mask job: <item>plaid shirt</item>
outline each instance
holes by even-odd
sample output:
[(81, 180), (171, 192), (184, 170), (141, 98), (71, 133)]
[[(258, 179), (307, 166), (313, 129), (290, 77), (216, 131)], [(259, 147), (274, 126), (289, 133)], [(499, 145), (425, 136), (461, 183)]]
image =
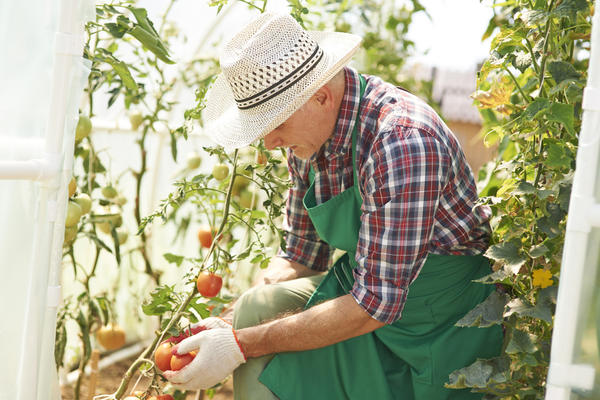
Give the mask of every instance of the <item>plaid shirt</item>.
[(478, 198), (473, 175), (456, 138), (434, 111), (420, 99), (373, 76), (365, 76), (367, 83), (365, 92), (359, 107), (359, 79), (356, 70), (345, 68), (346, 84), (336, 126), (332, 136), (310, 160), (303, 161), (288, 153), (288, 165), (293, 185), (289, 192), (285, 224), (287, 248), (281, 256), (316, 270), (326, 270), (330, 265), (333, 249), (319, 238), (303, 205), (302, 200), (309, 185), (308, 173), (310, 162), (315, 170), (315, 192), (317, 204), (321, 204), (354, 185), (350, 136), (358, 114), (357, 160), (358, 184), (363, 200), (360, 232), (356, 252), (358, 267), (354, 269), (355, 283), (351, 293), (359, 304), (374, 318), (385, 323), (392, 323), (400, 318), (410, 285), (418, 276), (428, 253), (447, 255), (475, 255), (483, 253), (487, 247), (490, 234), (489, 219), (492, 211), (486, 206), (477, 205)]

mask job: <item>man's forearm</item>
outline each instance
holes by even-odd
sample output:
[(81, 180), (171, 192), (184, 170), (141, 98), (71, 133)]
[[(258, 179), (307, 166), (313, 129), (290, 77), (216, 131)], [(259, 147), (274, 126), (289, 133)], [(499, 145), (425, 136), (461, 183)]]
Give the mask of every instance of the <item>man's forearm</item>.
[(320, 304), (300, 313), (266, 323), (258, 326), (241, 329), (236, 332), (242, 348), (247, 357), (257, 357), (268, 354), (292, 351), (303, 351), (322, 347), (370, 332), (385, 325), (369, 316), (356, 302), (352, 296), (349, 294)]

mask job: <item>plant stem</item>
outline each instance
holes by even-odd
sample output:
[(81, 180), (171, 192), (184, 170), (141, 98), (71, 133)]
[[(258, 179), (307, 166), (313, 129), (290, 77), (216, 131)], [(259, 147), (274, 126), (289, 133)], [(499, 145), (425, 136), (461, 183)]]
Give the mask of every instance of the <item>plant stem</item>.
[[(545, 70), (547, 58), (547, 51), (549, 43), (549, 38), (551, 29), (550, 29), (552, 22), (551, 17), (548, 17), (545, 30), (544, 37), (544, 45), (542, 53), (542, 59), (540, 65), (540, 93), (545, 97), (546, 93), (544, 88), (545, 76)], [(554, 4), (554, 0), (549, 3), (548, 12), (552, 10)]]
[(505, 66), (504, 69), (509, 75), (513, 81), (523, 98), (526, 102), (529, 102), (530, 101), (530, 97), (524, 93), (518, 82), (512, 73), (509, 69), (509, 68)]

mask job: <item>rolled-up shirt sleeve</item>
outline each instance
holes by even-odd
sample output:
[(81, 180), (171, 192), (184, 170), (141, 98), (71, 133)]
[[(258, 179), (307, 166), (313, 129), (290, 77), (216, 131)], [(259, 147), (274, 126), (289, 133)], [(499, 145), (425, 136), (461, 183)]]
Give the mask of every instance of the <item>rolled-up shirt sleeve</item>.
[(381, 135), (373, 144), (359, 172), (359, 178), (363, 199), (361, 223), (356, 258), (359, 267), (354, 270), (355, 282), (351, 293), (356, 300), (373, 318), (388, 324), (400, 320), (411, 282), (415, 279), (424, 263), (428, 252), (428, 246), (433, 233), (435, 215), (441, 193), (446, 184), (450, 160), (445, 147), (425, 131), (414, 128), (404, 132), (401, 127), (397, 127)]
[(308, 174), (309, 164), (288, 154), (288, 165), (292, 186), (289, 191), (286, 207), (286, 213), (283, 225), (285, 235), (286, 249), (279, 252), (280, 257), (293, 261), (315, 270), (322, 271), (327, 270), (330, 264), (333, 250), (329, 245), (321, 240), (313, 225), (303, 204), (303, 199), (308, 187)]

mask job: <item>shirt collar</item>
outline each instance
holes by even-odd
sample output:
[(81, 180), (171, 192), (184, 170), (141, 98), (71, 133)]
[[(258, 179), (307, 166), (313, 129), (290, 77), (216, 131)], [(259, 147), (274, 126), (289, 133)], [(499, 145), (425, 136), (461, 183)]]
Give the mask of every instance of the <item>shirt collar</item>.
[(343, 97), (341, 103), (335, 128), (332, 135), (324, 145), (321, 151), (314, 155), (318, 158), (330, 159), (346, 155), (350, 151), (352, 135), (352, 131), (356, 122), (356, 117), (359, 111), (360, 95), (360, 88), (359, 75), (356, 70), (349, 67), (344, 67), (345, 77), (345, 88)]

